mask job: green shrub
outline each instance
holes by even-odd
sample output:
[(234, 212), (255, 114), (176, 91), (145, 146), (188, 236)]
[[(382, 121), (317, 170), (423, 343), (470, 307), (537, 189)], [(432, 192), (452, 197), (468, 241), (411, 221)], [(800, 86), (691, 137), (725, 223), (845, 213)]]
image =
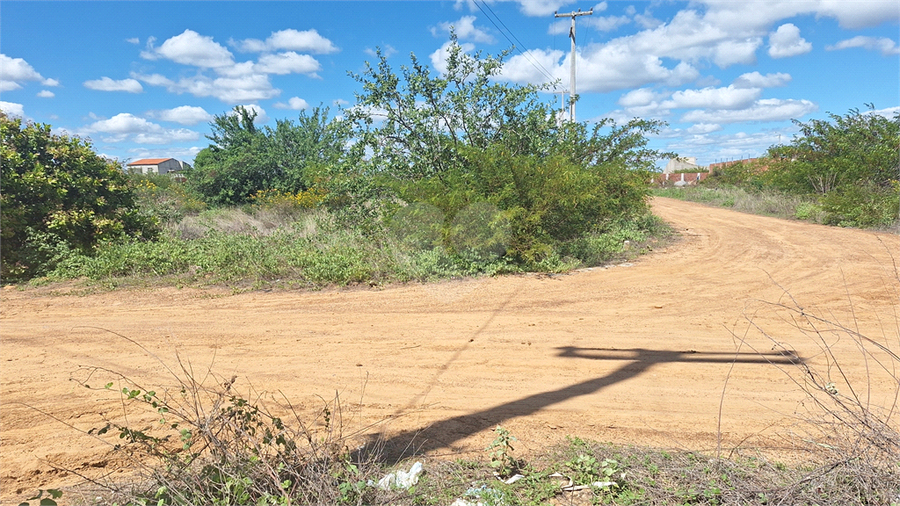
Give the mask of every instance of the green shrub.
[(154, 218), (162, 224), (175, 224), (186, 216), (197, 214), (206, 209), (206, 204), (183, 183), (167, 175), (136, 175), (130, 175), (134, 190), (136, 205), (141, 212)]
[(885, 189), (873, 183), (854, 185), (848, 185), (822, 196), (821, 205), (826, 214), (824, 221), (826, 224), (857, 227), (886, 227), (897, 223), (900, 218), (900, 184), (895, 182), (893, 188)]
[(98, 243), (115, 241), (126, 237), (148, 239), (155, 237), (158, 232), (154, 218), (140, 214), (135, 205), (135, 196), (127, 177), (116, 164), (100, 157), (92, 149), (90, 143), (79, 138), (52, 134), (50, 125), (22, 124), (21, 119), (12, 119), (0, 112), (0, 165), (2, 169), (2, 236), (0, 243), (1, 272), (4, 279), (26, 279), (48, 271), (70, 251), (89, 255)]

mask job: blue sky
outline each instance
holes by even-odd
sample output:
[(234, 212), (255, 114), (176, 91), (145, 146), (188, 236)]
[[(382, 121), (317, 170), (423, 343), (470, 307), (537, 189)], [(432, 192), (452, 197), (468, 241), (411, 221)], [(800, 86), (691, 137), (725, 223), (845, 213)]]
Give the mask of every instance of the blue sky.
[(300, 109), (328, 105), (334, 114), (354, 104), (359, 85), (347, 73), (359, 72), (380, 46), (395, 67), (408, 63), (410, 51), (439, 70), (451, 25), (466, 49), (497, 53), (516, 44), (499, 79), (515, 83), (538, 83), (559, 78), (561, 88), (569, 89), (569, 19), (554, 19), (554, 11), (593, 10), (593, 15), (577, 17), (577, 120), (657, 118), (670, 125), (651, 141), (654, 147), (696, 157), (699, 164), (758, 155), (773, 143), (788, 142), (796, 130), (790, 119), (805, 121), (872, 105), (887, 116), (900, 109), (900, 2), (848, 0), (770, 1), (701, 0), (692, 2), (491, 0), (376, 2), (44, 2), (4, 0), (0, 9), (0, 109), (35, 122), (51, 124), (58, 131), (90, 138), (97, 152), (126, 162), (149, 157), (173, 157), (189, 161), (208, 144), (209, 120), (239, 104), (257, 108), (261, 124), (298, 116)]

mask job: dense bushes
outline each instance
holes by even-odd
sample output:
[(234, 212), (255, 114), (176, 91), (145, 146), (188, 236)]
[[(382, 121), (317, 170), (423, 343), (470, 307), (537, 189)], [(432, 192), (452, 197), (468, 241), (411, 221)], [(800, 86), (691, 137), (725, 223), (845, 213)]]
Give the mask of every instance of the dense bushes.
[(25, 124), (0, 113), (0, 164), (2, 168), (2, 238), (0, 255), (4, 280), (30, 277), (45, 272), (70, 251), (89, 254), (98, 243), (129, 237), (149, 239), (158, 233), (153, 219), (139, 213), (135, 206), (134, 194), (126, 176), (116, 164), (102, 158), (95, 153), (88, 142), (78, 138), (52, 134), (49, 125)]
[(347, 114), (357, 127), (357, 137), (371, 154), (369, 172), (378, 175), (378, 182), (391, 191), (395, 210), (406, 205), (426, 203), (442, 212), (442, 245), (451, 250), (458, 250), (458, 214), (474, 205), (490, 205), (496, 213), (487, 219), (498, 229), (488, 234), (495, 245), (502, 234), (509, 234), (504, 254), (529, 269), (551, 257), (560, 256), (563, 245), (586, 234), (601, 233), (612, 222), (646, 214), (649, 176), (645, 171), (663, 154), (647, 148), (646, 134), (659, 130), (661, 122), (634, 120), (622, 126), (606, 119), (589, 131), (583, 124), (557, 122), (555, 110), (540, 100), (538, 85), (514, 86), (496, 81), (505, 53), (497, 57), (465, 54), (454, 39), (449, 49), (446, 70), (438, 76), (413, 56), (411, 67), (402, 67), (399, 77), (381, 55), (376, 66), (368, 65), (362, 74), (355, 76), (362, 86), (357, 106)]
[(842, 116), (829, 113), (829, 120), (815, 120), (805, 123), (795, 121), (801, 132), (790, 144), (770, 147), (766, 156), (754, 162), (738, 163), (716, 171), (706, 184), (733, 184), (749, 190), (769, 189), (803, 197), (816, 197), (825, 224), (866, 227), (887, 226), (896, 223), (900, 213), (900, 113), (892, 119), (870, 112), (851, 111)]
[(211, 124), (212, 133), (208, 138), (214, 143), (197, 154), (193, 170), (188, 173), (188, 185), (210, 205), (237, 205), (249, 202), (254, 194), (268, 190), (296, 193), (309, 189), (312, 185), (318, 168), (343, 164), (357, 153), (347, 147), (350, 137), (349, 125), (342, 121), (328, 118), (328, 109), (314, 108), (311, 113), (301, 112), (296, 124), (290, 120), (278, 120), (275, 128), (257, 128), (254, 123), (256, 112), (237, 106), (233, 111), (216, 117)]
[[(605, 119), (590, 129), (584, 124), (557, 121), (554, 109), (539, 96), (540, 87), (505, 84), (498, 78), (505, 54), (496, 57), (466, 54), (454, 39), (444, 72), (435, 74), (412, 55), (412, 65), (395, 74), (384, 57), (356, 77), (362, 86), (357, 105), (330, 119), (326, 108), (301, 113), (297, 121), (278, 121), (275, 128), (256, 126), (256, 112), (242, 107), (213, 119), (209, 146), (199, 153), (184, 185), (162, 177), (125, 176), (113, 168), (108, 180), (123, 192), (113, 206), (122, 225), (96, 221), (96, 238), (152, 237), (132, 205), (164, 225), (164, 240), (154, 244), (120, 240), (94, 255), (92, 239), (74, 251), (60, 251), (53, 262), (38, 261), (27, 276), (49, 272), (54, 277), (170, 276), (215, 282), (294, 280), (286, 284), (373, 282), (529, 270), (557, 271), (625, 256), (623, 242), (648, 239), (647, 233), (659, 225), (648, 218), (649, 170), (663, 153), (647, 148), (647, 135), (661, 128), (662, 122), (635, 119), (621, 125)], [(222, 207), (240, 207), (243, 216), (226, 231), (211, 223), (223, 217)], [(100, 203), (114, 203), (111, 195), (90, 197)]]

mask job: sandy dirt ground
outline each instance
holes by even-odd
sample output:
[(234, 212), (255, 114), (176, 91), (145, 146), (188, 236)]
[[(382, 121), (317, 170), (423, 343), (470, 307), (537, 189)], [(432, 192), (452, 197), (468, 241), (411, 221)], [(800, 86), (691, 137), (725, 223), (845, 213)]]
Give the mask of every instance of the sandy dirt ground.
[[(39, 488), (74, 486), (82, 479), (62, 467), (94, 478), (116, 472), (117, 460), (105, 444), (83, 433), (109, 419), (121, 419), (122, 407), (116, 392), (88, 390), (78, 385), (92, 366), (118, 372), (160, 392), (178, 383), (166, 369), (188, 364), (200, 378), (209, 370), (222, 378), (237, 376), (236, 390), (265, 402), (288, 399), (302, 413), (313, 413), (338, 396), (344, 433), (385, 442), (388, 448), (410, 447), (437, 457), (484, 456), (498, 423), (519, 439), (517, 450), (523, 456), (574, 435), (585, 439), (708, 451), (723, 448), (802, 455), (804, 395), (794, 380), (801, 377), (780, 345), (813, 367), (826, 368), (826, 354), (808, 326), (797, 324), (776, 304), (800, 304), (807, 312), (846, 324), (898, 351), (899, 289), (894, 260), (900, 261), (900, 240), (896, 235), (826, 227), (744, 214), (661, 198), (654, 200), (654, 211), (681, 232), (683, 239), (629, 263), (553, 276), (527, 275), (374, 288), (333, 289), (316, 292), (278, 291), (234, 294), (220, 289), (133, 289), (87, 295), (59, 295), (59, 288), (3, 289), (0, 407), (0, 503), (21, 498)], [(866, 355), (848, 336), (828, 335), (824, 339), (869, 403), (889, 403), (899, 386), (864, 360)], [(89, 381), (98, 386), (111, 376), (99, 373)]]

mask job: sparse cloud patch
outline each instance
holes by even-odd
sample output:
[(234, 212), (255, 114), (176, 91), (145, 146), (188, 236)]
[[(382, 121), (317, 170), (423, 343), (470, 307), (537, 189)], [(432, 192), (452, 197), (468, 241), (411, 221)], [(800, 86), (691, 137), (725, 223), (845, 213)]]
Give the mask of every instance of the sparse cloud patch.
[(852, 38), (841, 41), (834, 45), (828, 46), (825, 49), (830, 51), (857, 48), (877, 51), (885, 56), (900, 55), (900, 46), (892, 39), (885, 37), (856, 36)]
[(201, 107), (185, 105), (170, 109), (157, 111), (152, 111), (148, 114), (150, 117), (164, 121), (178, 123), (184, 125), (195, 125), (201, 123), (212, 121), (213, 116)]
[(257, 64), (252, 67), (254, 71), (267, 74), (279, 74), (281, 75), (295, 73), (308, 75), (318, 77), (316, 72), (321, 69), (321, 65), (316, 59), (309, 55), (289, 51), (289, 52), (274, 54), (269, 54), (261, 56)]
[(495, 42), (495, 38), (482, 28), (476, 27), (474, 23), (477, 18), (474, 16), (464, 16), (457, 21), (439, 23), (438, 26), (431, 29), (431, 33), (435, 36), (442, 36), (443, 34), (452, 32), (456, 34), (460, 40), (466, 40), (483, 43), (492, 44)]
[(131, 93), (139, 93), (143, 92), (143, 88), (138, 80), (132, 79), (114, 80), (105, 76), (100, 79), (85, 81), (83, 84), (86, 88), (98, 91), (121, 91)]
[(763, 88), (782, 87), (787, 85), (793, 79), (788, 73), (778, 73), (762, 75), (757, 71), (743, 74), (736, 79), (732, 85), (736, 88)]
[(82, 129), (82, 134), (91, 134), (96, 133), (103, 134), (102, 140), (109, 143), (132, 142), (140, 144), (165, 144), (177, 142), (191, 141), (199, 138), (199, 133), (188, 129), (166, 129), (159, 125), (128, 113), (120, 113), (108, 119), (98, 120)]
[(292, 97), (285, 103), (279, 102), (274, 104), (275, 107), (279, 109), (298, 110), (304, 110), (309, 108), (309, 105), (307, 101), (301, 98), (297, 97)]
[(724, 124), (744, 122), (761, 122), (782, 121), (800, 118), (818, 110), (818, 106), (809, 100), (783, 99), (762, 99), (757, 101), (751, 106), (743, 109), (733, 110), (718, 109), (689, 111), (681, 117), (681, 122), (694, 123), (707, 123)]
[(295, 51), (306, 52), (317, 54), (329, 54), (338, 52), (339, 48), (328, 39), (322, 36), (315, 30), (299, 31), (292, 28), (274, 32), (264, 41), (257, 39), (246, 39), (239, 41), (229, 41), (229, 45), (242, 52)]

